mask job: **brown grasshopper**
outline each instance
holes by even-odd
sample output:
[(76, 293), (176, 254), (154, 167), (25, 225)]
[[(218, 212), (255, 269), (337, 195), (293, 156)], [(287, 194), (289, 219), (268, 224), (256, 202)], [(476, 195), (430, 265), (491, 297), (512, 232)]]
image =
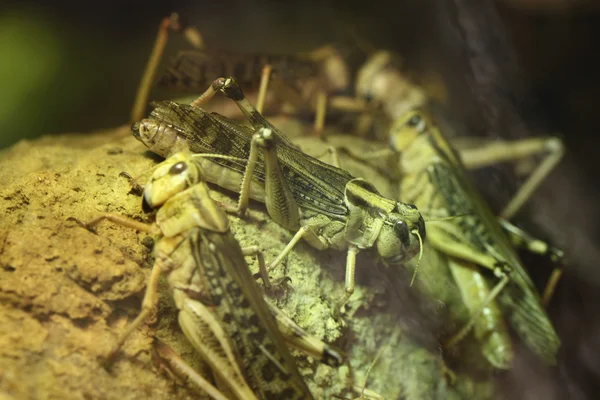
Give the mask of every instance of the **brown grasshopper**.
[(286, 248), (270, 265), (273, 266), (280, 262), (303, 237), (316, 249), (348, 249), (345, 294), (338, 305), (343, 305), (354, 291), (354, 272), (356, 255), (360, 249), (375, 247), (383, 260), (389, 263), (398, 263), (411, 258), (421, 250), (425, 234), (425, 225), (422, 217), (414, 206), (386, 198), (380, 195), (377, 189), (363, 179), (355, 178), (343, 170), (326, 164), (299, 151), (286, 136), (266, 120), (246, 99), (242, 91), (233, 79), (218, 79), (199, 101), (203, 102), (220, 90), (237, 103), (253, 125), (254, 130), (216, 114), (206, 112), (197, 107), (168, 102), (158, 103), (149, 118), (133, 125), (134, 135), (153, 151), (165, 156), (176, 148), (188, 148), (195, 153), (206, 153), (207, 162), (204, 166), (207, 180), (229, 190), (238, 191), (242, 187), (238, 209), (243, 213), (250, 198), (264, 202), (271, 217), (287, 229), (297, 232)]
[[(428, 223), (428, 245), (447, 256), (448, 264), (461, 291), (465, 303), (471, 312), (471, 319), (464, 328), (446, 343), (447, 347), (457, 344), (474, 326), (476, 335), (483, 341), (484, 356), (496, 367), (508, 368), (512, 359), (512, 346), (502, 318), (506, 318), (528, 347), (549, 364), (554, 364), (560, 342), (552, 325), (542, 306), (542, 301), (512, 246), (523, 245), (530, 249), (549, 253), (557, 263), (562, 257), (562, 253), (534, 239), (502, 219), (496, 218), (468, 179), (463, 165), (458, 154), (427, 117), (421, 111), (411, 111), (395, 123), (391, 132), (391, 147), (399, 154), (399, 167), (403, 176), (400, 186), (400, 192), (404, 198), (415, 202), (421, 210), (443, 217), (450, 215), (463, 215), (449, 220)], [(548, 297), (557, 278), (552, 277), (549, 284)], [(531, 191), (531, 184), (525, 183), (526, 192)]]
[[(128, 337), (144, 322), (157, 304), (158, 279), (162, 273), (168, 273), (168, 281), (179, 312), (179, 323), (186, 336), (235, 399), (312, 399), (311, 395), (284, 343), (283, 338), (244, 260), (244, 253), (230, 231), (228, 218), (211, 198), (199, 163), (187, 153), (178, 153), (158, 166), (144, 190), (144, 202), (149, 209), (158, 208), (155, 224), (149, 225), (114, 214), (103, 215), (83, 225), (89, 229), (104, 219), (144, 232), (161, 235), (154, 249), (156, 260), (149, 279), (140, 314), (122, 333), (108, 359), (112, 360)], [(216, 389), (203, 380), (195, 379), (192, 373), (189, 378), (210, 394)]]
[[(348, 89), (350, 84), (350, 74), (340, 52), (331, 46), (325, 46), (306, 53), (286, 54), (241, 53), (206, 49), (201, 34), (194, 28), (189, 26), (183, 31), (186, 37), (195, 49), (179, 52), (164, 73), (158, 80), (158, 85), (174, 91), (200, 93), (218, 77), (234, 75), (245, 90), (259, 92), (257, 108), (262, 111), (264, 107), (295, 114), (309, 110), (316, 111), (315, 122), (315, 129), (319, 134), (323, 128), (327, 104), (334, 109), (351, 110), (361, 110), (365, 107), (364, 102), (347, 96), (339, 95)], [(184, 30), (176, 13), (162, 21), (154, 48), (139, 87), (132, 113), (132, 121), (138, 121), (142, 118), (159, 64), (166, 45), (169, 30)], [(272, 84), (278, 89), (272, 92), (277, 98), (266, 96), (266, 86), (256, 84), (265, 76), (274, 78)], [(270, 104), (265, 105), (265, 98)]]

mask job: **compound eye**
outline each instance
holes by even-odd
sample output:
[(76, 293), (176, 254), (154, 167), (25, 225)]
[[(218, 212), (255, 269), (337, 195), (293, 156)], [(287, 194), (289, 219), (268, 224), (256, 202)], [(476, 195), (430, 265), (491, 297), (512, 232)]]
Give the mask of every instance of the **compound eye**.
[(422, 121), (421, 117), (417, 115), (415, 115), (408, 121), (408, 125), (412, 127), (417, 127)]
[(182, 161), (175, 164), (170, 168), (169, 173), (171, 175), (177, 175), (181, 173), (187, 169), (187, 163)]
[(409, 232), (407, 224), (403, 221), (399, 220), (394, 223), (393, 227), (394, 233), (404, 245), (409, 243)]

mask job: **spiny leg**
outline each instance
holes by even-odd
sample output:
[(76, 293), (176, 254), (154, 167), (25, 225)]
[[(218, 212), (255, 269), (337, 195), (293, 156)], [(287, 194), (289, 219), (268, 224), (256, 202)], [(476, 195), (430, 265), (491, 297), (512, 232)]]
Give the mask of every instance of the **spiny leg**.
[(299, 212), (298, 207), (292, 193), (284, 179), (277, 157), (275, 144), (270, 129), (266, 128), (253, 136), (247, 166), (243, 175), (238, 205), (236, 210), (242, 217), (245, 213), (249, 202), (250, 188), (258, 156), (259, 146), (263, 151), (263, 156), (265, 167), (265, 190), (266, 194), (265, 203), (269, 214), (277, 223), (290, 230), (296, 230), (299, 226)]
[(191, 382), (215, 400), (227, 400), (227, 397), (197, 372), (184, 360), (169, 346), (155, 338), (154, 341), (154, 348), (159, 358), (167, 363), (169, 368), (175, 372), (178, 376), (187, 378)]
[(499, 221), (503, 229), (507, 234), (513, 245), (517, 247), (523, 248), (533, 253), (548, 257), (556, 266), (553, 270), (544, 290), (542, 296), (542, 304), (547, 307), (555, 291), (557, 285), (564, 271), (564, 254), (562, 250), (556, 248), (541, 240), (537, 239), (504, 219), (500, 218)]
[(255, 169), (258, 156), (258, 145), (259, 137), (253, 137), (251, 141), (250, 153), (249, 156), (248, 161), (242, 180), (239, 199), (237, 207), (237, 211), (242, 219), (246, 212), (248, 205), (249, 201), (251, 184)]
[(509, 219), (517, 213), (523, 205), (546, 177), (554, 168), (562, 158), (564, 154), (564, 146), (561, 140), (555, 137), (548, 138), (530, 138), (512, 142), (492, 142), (476, 149), (468, 149), (460, 150), (461, 158), (466, 167), (470, 169), (478, 168), (499, 162), (515, 161), (536, 155), (544, 152), (548, 153), (520, 187), (509, 203), (500, 214), (504, 218)]

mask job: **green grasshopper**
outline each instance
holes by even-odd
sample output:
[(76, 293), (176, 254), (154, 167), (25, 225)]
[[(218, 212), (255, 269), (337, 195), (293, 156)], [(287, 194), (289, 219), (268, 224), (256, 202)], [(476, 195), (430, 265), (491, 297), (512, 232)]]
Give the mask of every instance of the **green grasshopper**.
[[(395, 122), (391, 132), (391, 146), (399, 155), (399, 166), (403, 176), (400, 186), (402, 196), (418, 205), (420, 210), (443, 217), (454, 215), (461, 217), (428, 223), (428, 244), (434, 249), (446, 255), (450, 269), (461, 292), (465, 303), (471, 312), (471, 318), (467, 325), (445, 344), (448, 348), (459, 341), (475, 326), (475, 335), (483, 341), (483, 352), (490, 363), (499, 368), (508, 368), (512, 359), (511, 342), (501, 317), (504, 316), (526, 345), (547, 363), (553, 364), (560, 344), (558, 337), (543, 307), (537, 291), (522, 265), (514, 249), (514, 245), (526, 245), (529, 249), (549, 252), (557, 262), (563, 254), (559, 251), (545, 246), (503, 220), (496, 218), (467, 177), (463, 164), (458, 154), (440, 132), (421, 111), (411, 111)], [(533, 190), (531, 184), (526, 185), (525, 191)], [(517, 195), (519, 203), (523, 201), (521, 195)]]
[[(157, 304), (158, 279), (162, 273), (168, 273), (168, 280), (179, 314), (179, 323), (184, 333), (235, 399), (313, 399), (284, 343), (283, 338), (244, 259), (244, 252), (229, 230), (229, 221), (223, 210), (211, 199), (198, 159), (185, 153), (178, 153), (158, 166), (144, 190), (144, 203), (148, 209), (158, 209), (155, 224), (149, 225), (114, 214), (103, 215), (83, 225), (89, 229), (105, 219), (144, 232), (161, 235), (154, 248), (155, 262), (149, 279), (140, 314), (122, 333), (107, 360), (112, 361), (127, 338), (145, 321)], [(188, 374), (193, 381), (216, 399), (226, 398), (215, 393), (216, 388), (193, 374)], [(296, 331), (295, 336), (303, 336)]]
[(253, 130), (217, 114), (208, 113), (193, 105), (183, 105), (171, 102), (157, 103), (149, 118), (133, 125), (134, 136), (155, 152), (166, 157), (173, 149), (188, 148), (195, 153), (206, 153), (207, 162), (204, 166), (207, 180), (229, 190), (241, 191), (238, 209), (243, 213), (250, 198), (264, 202), (270, 216), (285, 228), (297, 232), (283, 251), (269, 266), (277, 265), (293, 248), (295, 244), (303, 238), (317, 249), (348, 249), (346, 268), (345, 293), (335, 310), (336, 314), (354, 291), (354, 272), (356, 255), (360, 249), (375, 248), (386, 263), (399, 263), (411, 258), (421, 250), (425, 234), (425, 223), (415, 206), (382, 197), (375, 187), (362, 179), (355, 178), (343, 170), (326, 164), (299, 151), (286, 136), (271, 124), (246, 100), (242, 91), (232, 78), (215, 80), (210, 89), (195, 104), (201, 103), (219, 91), (235, 101), (253, 125)]

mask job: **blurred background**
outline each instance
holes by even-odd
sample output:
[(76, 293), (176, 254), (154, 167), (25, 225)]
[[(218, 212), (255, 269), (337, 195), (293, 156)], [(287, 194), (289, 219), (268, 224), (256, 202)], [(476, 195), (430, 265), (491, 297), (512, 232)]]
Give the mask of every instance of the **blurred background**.
[[(600, 274), (597, 267), (600, 214), (597, 210), (600, 172), (598, 158), (597, 107), (600, 89), (600, 1), (588, 0), (424, 0), (343, 2), (306, 0), (289, 2), (258, 0), (232, 1), (56, 1), (0, 1), (0, 148), (45, 134), (83, 132), (127, 123), (134, 95), (162, 18), (177, 10), (183, 21), (196, 25), (204, 36), (208, 47), (216, 49), (291, 53), (310, 50), (325, 44), (347, 45), (360, 36), (377, 47), (399, 52), (407, 69), (425, 74), (432, 70), (442, 75), (448, 94), (448, 113), (473, 135), (511, 138), (560, 132), (568, 152), (562, 165), (536, 197), (524, 225), (567, 250), (572, 262), (550, 311), (564, 344), (560, 364), (561, 394), (550, 394), (538, 389), (557, 376), (535, 377), (526, 371), (518, 383), (509, 388), (514, 398), (592, 398), (600, 392), (600, 320), (597, 316), (600, 303)], [(187, 47), (182, 37), (172, 35), (162, 66), (178, 51)], [(507, 191), (488, 185), (498, 182), (486, 175), (488, 198)], [(478, 76), (476, 65), (489, 67)], [(481, 53), (482, 42), (490, 48)]]
[[(447, 35), (431, 22), (434, 2), (407, 0), (393, 3), (375, 0), (360, 2), (310, 1), (281, 2), (264, 0), (242, 1), (108, 1), (92, 2), (70, 1), (5, 1), (0, 5), (0, 147), (5, 147), (22, 138), (31, 138), (47, 133), (82, 131), (120, 124), (127, 120), (129, 109), (161, 19), (175, 10), (180, 12), (182, 19), (199, 26), (209, 45), (221, 49), (292, 52), (309, 49), (328, 43), (343, 43), (352, 40), (350, 32), (358, 33), (378, 46), (400, 52), (411, 67), (433, 60), (433, 68), (446, 69), (447, 60), (431, 57), (426, 62), (424, 56), (435, 52), (435, 45)], [(600, 2), (592, 0), (497, 0), (496, 4), (524, 69), (558, 130), (565, 132), (570, 146), (588, 146), (574, 138), (593, 132), (595, 124), (595, 95), (599, 93), (600, 42), (594, 39), (600, 32)], [(173, 36), (165, 60), (186, 46), (181, 37)]]

